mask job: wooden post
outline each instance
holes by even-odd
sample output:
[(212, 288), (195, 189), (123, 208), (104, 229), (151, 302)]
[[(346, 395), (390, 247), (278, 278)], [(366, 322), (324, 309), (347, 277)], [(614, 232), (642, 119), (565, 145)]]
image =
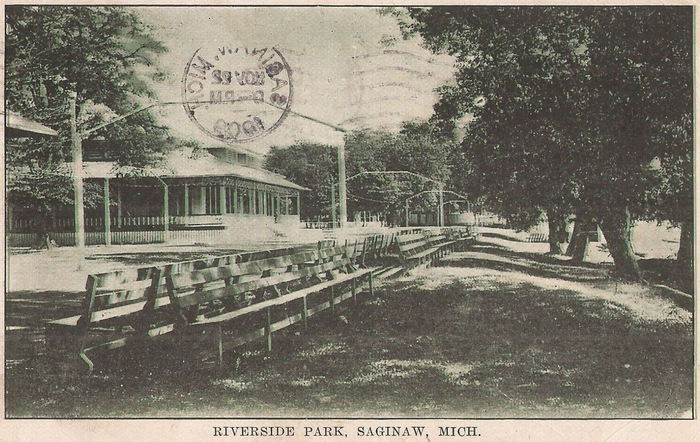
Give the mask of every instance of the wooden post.
[(167, 239), (169, 228), (169, 190), (167, 184), (163, 183), (163, 212), (164, 224), (165, 240), (167, 243), (168, 237)]
[(104, 205), (104, 223), (105, 245), (111, 245), (111, 218), (109, 200), (109, 178), (105, 178), (104, 181), (103, 195)]
[(356, 280), (354, 277), (351, 281), (352, 285), (351, 288), (352, 292), (352, 296), (354, 305), (357, 305), (357, 295), (356, 284)]
[(219, 184), (219, 213), (223, 215), (227, 213), (226, 208), (227, 199), (226, 198), (226, 189), (227, 189), (225, 185), (221, 184), (220, 186)]
[(444, 185), (440, 184), (439, 195), (438, 220), (438, 224), (440, 227), (444, 226), (444, 199), (443, 195)]
[(265, 331), (267, 342), (267, 351), (270, 352), (272, 351), (272, 342), (271, 319), (271, 307), (267, 307), (266, 310), (266, 317), (267, 321), (265, 329)]
[(337, 154), (338, 160), (338, 176), (339, 208), (339, 227), (341, 228), (345, 227), (347, 220), (347, 205), (346, 182), (345, 155), (345, 147), (344, 142), (338, 145), (338, 150)]
[(74, 195), (75, 246), (82, 249), (85, 245), (84, 204), (83, 170), (82, 147), (82, 143), (81, 136), (78, 132), (77, 127), (76, 104), (77, 98), (77, 93), (72, 90), (69, 94), (70, 124), (70, 129), (72, 145), (72, 176)]
[(258, 205), (259, 209), (258, 209), (261, 215), (266, 215), (265, 193), (265, 191), (263, 190), (258, 190)]
[(186, 182), (184, 185), (184, 216), (189, 216), (190, 214), (190, 207), (189, 190), (189, 186)]
[(303, 301), (302, 314), (304, 330), (306, 331), (308, 328), (308, 316), (307, 297), (305, 296), (304, 295), (302, 299)]
[(253, 214), (257, 214), (258, 212), (258, 194), (257, 187), (254, 183), (253, 185), (251, 203), (251, 213)]
[(219, 368), (223, 368), (223, 334), (222, 325), (219, 323), (216, 328), (217, 332), (217, 337), (216, 335), (217, 340), (218, 358), (218, 362)]
[(370, 271), (369, 276), (369, 286), (370, 296), (374, 297), (373, 280), (373, 275)]
[(122, 209), (122, 198), (121, 185), (119, 182), (117, 185), (117, 227), (120, 228), (122, 227), (122, 221), (123, 223), (122, 216), (123, 218)]
[(331, 312), (335, 312), (335, 301), (334, 296), (335, 298), (335, 293), (334, 286), (331, 286), (330, 289), (330, 304)]
[(408, 199), (405, 204), (405, 226), (408, 227), (409, 225), (409, 212)]
[(335, 196), (335, 192), (334, 185), (331, 185), (331, 190), (330, 188), (331, 193), (330, 197), (331, 205), (330, 209), (331, 211), (331, 228), (335, 228), (336, 224), (336, 213)]

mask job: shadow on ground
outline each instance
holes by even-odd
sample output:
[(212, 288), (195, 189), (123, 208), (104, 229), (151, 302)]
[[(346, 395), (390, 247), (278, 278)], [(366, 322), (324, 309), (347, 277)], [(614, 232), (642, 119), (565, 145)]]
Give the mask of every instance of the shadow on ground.
[[(88, 378), (57, 376), (46, 363), (43, 343), (7, 345), (8, 356), (13, 362), (6, 367), (6, 408), (9, 416), (115, 416), (213, 417), (217, 416), (320, 417), (338, 416), (495, 417), (680, 417), (692, 407), (693, 371), (693, 337), (691, 324), (671, 321), (640, 321), (628, 309), (605, 300), (585, 298), (570, 290), (550, 289), (509, 279), (508, 272), (518, 272), (556, 279), (556, 263), (544, 263), (494, 247), (479, 247), (477, 251), (516, 261), (511, 263), (482, 259), (462, 258), (447, 262), (447, 266), (484, 268), (486, 276), (439, 280), (450, 267), (421, 271), (420, 276), (388, 282), (377, 289), (377, 298), (366, 298), (358, 307), (341, 312), (346, 320), (327, 314), (313, 320), (307, 333), (295, 327), (275, 335), (273, 353), (267, 354), (255, 345), (236, 357), (229, 355), (224, 369), (190, 368), (173, 362), (170, 356), (177, 346), (162, 346), (143, 352), (147, 357), (123, 354), (104, 371)], [(559, 265), (563, 277), (586, 284), (594, 269)], [(26, 319), (12, 319), (18, 325), (38, 325), (30, 310), (9, 309), (28, 313)], [(505, 272), (487, 272), (494, 268)]]
[(448, 265), (457, 265), (463, 267), (486, 268), (495, 270), (520, 272), (536, 276), (579, 282), (586, 282), (609, 279), (610, 267), (603, 265), (596, 265), (589, 263), (574, 263), (567, 259), (558, 258), (554, 256), (531, 253), (522, 253), (514, 252), (496, 244), (478, 243), (470, 248), (467, 255), (460, 254), (456, 258), (448, 257)]

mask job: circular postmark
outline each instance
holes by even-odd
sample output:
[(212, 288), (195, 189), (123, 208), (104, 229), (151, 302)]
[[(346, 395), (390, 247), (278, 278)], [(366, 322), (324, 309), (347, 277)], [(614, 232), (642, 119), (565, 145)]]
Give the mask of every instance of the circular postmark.
[(193, 55), (186, 66), (182, 82), (182, 96), (185, 110), (190, 118), (203, 132), (216, 139), (231, 143), (245, 143), (261, 137), (276, 129), (283, 121), (289, 112), (292, 100), (292, 71), (280, 51), (273, 47), (259, 49), (254, 48), (221, 46), (207, 49), (199, 48)]

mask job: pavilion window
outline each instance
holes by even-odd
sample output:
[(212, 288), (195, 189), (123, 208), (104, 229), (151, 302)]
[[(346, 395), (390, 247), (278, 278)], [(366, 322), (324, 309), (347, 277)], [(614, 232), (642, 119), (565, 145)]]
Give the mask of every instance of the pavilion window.
[(238, 193), (239, 199), (239, 206), (242, 214), (251, 214), (251, 207), (250, 190), (243, 189)]
[(233, 187), (229, 186), (225, 186), (225, 191), (226, 213), (233, 213), (235, 212), (234, 208), (235, 204), (234, 199), (234, 191)]
[(205, 214), (221, 214), (219, 203), (219, 186), (213, 185), (215, 186), (205, 186)]
[(273, 201), (274, 197), (272, 193), (270, 192), (266, 192), (267, 196), (266, 207), (267, 205), (267, 214), (270, 215), (274, 215), (274, 209)]
[(175, 190), (171, 190), (168, 195), (169, 205), (168, 203), (169, 209), (169, 215), (171, 216), (176, 215), (180, 215), (181, 207), (180, 201), (181, 197)]
[(263, 203), (262, 205), (263, 197), (263, 192), (260, 190), (255, 189), (257, 190), (253, 191), (255, 192), (256, 203), (256, 207), (255, 214), (259, 215), (263, 214), (264, 208)]

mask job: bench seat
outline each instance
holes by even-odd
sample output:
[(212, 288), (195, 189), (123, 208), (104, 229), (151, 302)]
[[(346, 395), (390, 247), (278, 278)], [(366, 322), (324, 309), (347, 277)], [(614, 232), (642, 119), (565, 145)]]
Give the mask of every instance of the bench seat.
[(262, 309), (274, 306), (282, 305), (309, 295), (329, 288), (344, 282), (351, 281), (365, 276), (379, 269), (378, 267), (359, 270), (351, 273), (341, 274), (331, 280), (322, 282), (300, 290), (284, 295), (280, 297), (261, 302), (236, 310), (219, 315), (202, 319), (191, 323), (188, 325), (204, 325), (220, 323), (248, 314), (259, 311)]

